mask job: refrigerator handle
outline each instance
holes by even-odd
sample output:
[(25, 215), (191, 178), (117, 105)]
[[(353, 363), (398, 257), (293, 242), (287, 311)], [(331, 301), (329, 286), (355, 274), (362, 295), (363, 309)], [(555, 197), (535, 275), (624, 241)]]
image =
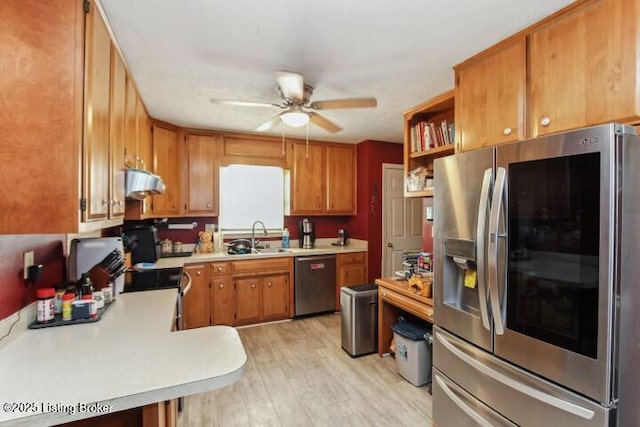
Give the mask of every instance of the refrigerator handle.
[(449, 398), (452, 401), (464, 412), (479, 425), (483, 427), (493, 427), (493, 424), (488, 421), (470, 407), (452, 391), (444, 381), (435, 373), (435, 378), (438, 384), (442, 390)]
[(588, 420), (592, 419), (595, 415), (594, 411), (564, 400), (512, 378), (503, 373), (488, 366), (466, 353), (459, 349), (444, 336), (439, 332), (435, 332), (436, 340), (440, 342), (447, 350), (471, 367), (488, 377), (503, 384), (503, 385), (519, 392), (527, 395), (543, 403)]
[(476, 256), (477, 272), (476, 276), (478, 286), (479, 304), (482, 323), (485, 329), (490, 330), (487, 304), (488, 304), (486, 288), (485, 255), (485, 247), (486, 226), (490, 188), (492, 175), (492, 169), (486, 169), (483, 177), (478, 211), (476, 237)]
[(489, 295), (495, 328), (496, 335), (504, 335), (504, 328), (500, 303), (498, 287), (498, 238), (505, 238), (507, 233), (498, 234), (500, 217), (502, 209), (506, 172), (504, 168), (500, 167), (497, 170), (491, 206), (489, 225), (488, 244), (488, 269)]

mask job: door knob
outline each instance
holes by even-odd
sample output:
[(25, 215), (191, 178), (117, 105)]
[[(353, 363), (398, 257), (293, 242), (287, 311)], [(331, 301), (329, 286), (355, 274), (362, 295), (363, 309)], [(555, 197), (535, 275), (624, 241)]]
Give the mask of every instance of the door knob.
[(389, 248), (393, 248), (393, 244), (391, 243), (387, 243), (387, 247)]

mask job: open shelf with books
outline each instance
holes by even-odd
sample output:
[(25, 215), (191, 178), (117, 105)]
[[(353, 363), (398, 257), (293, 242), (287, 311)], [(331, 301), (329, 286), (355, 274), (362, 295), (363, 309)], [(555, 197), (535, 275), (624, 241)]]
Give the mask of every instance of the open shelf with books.
[(454, 91), (450, 90), (432, 99), (409, 110), (404, 113), (404, 147), (405, 197), (433, 197), (433, 159), (453, 154), (455, 150), (454, 138), (455, 132), (454, 107), (455, 106)]

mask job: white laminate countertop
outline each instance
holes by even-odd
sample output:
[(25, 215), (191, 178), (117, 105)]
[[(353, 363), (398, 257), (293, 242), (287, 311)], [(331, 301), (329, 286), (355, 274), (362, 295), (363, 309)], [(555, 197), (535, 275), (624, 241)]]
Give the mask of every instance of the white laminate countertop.
[(335, 239), (324, 239), (317, 239), (314, 249), (304, 249), (298, 248), (298, 243), (297, 239), (291, 241), (291, 247), (285, 252), (280, 252), (261, 254), (230, 255), (225, 252), (203, 253), (195, 253), (189, 257), (177, 257), (161, 258), (156, 262), (152, 268), (164, 268), (181, 267), (188, 264), (207, 262), (215, 262), (238, 261), (248, 259), (254, 259), (280, 257), (291, 257), (348, 253), (368, 251), (368, 245), (367, 241), (355, 239), (350, 239), (350, 243), (345, 246), (336, 246), (331, 244)]
[(176, 289), (120, 294), (99, 322), (23, 331), (0, 351), (0, 425), (51, 425), (99, 415), (98, 408), (84, 405), (98, 403), (100, 407), (114, 412), (226, 386), (240, 379), (243, 375), (247, 358), (237, 331), (225, 325), (171, 332), (175, 314)]

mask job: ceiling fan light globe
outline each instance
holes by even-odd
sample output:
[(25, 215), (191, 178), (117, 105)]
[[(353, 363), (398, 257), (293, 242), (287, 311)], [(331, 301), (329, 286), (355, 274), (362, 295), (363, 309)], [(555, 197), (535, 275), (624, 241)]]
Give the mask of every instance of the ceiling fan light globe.
[(295, 111), (287, 112), (280, 115), (283, 122), (289, 126), (294, 127), (301, 127), (307, 124), (309, 120), (309, 116), (305, 112)]

